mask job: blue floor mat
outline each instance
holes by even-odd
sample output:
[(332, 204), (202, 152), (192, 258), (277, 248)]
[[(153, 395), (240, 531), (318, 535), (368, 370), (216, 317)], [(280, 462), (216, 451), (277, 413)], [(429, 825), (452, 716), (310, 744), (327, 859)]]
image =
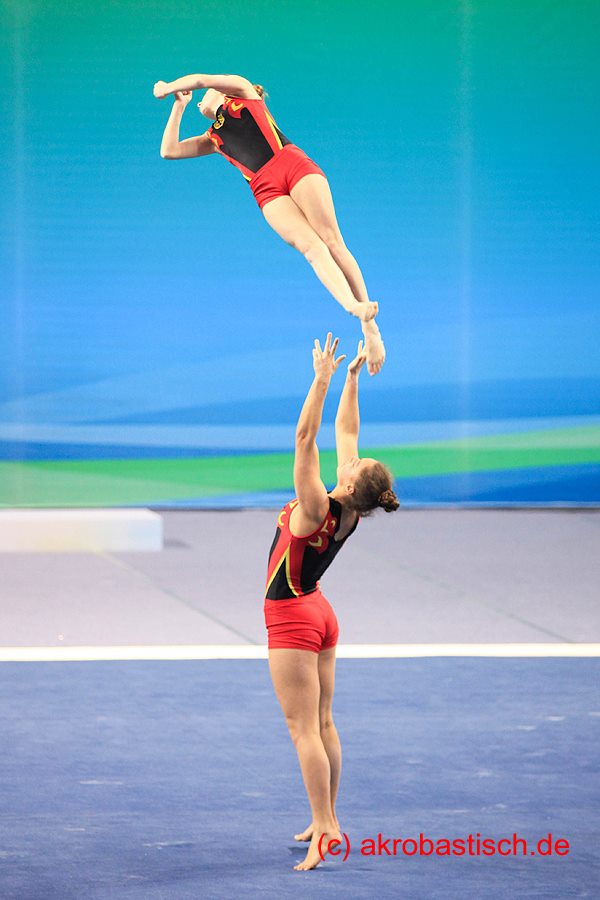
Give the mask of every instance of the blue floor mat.
[[(4, 900), (59, 900), (109, 898), (328, 898), (450, 898), (597, 897), (600, 880), (600, 793), (598, 775), (600, 659), (502, 659), (428, 659), (340, 660), (334, 711), (345, 755), (338, 814), (352, 845), (348, 860), (329, 860), (313, 872), (297, 873), (291, 868), (305, 853), (290, 837), (311, 819), (296, 758), (263, 661), (220, 661), (3, 664), (0, 709), (0, 897)], [(528, 840), (527, 856), (411, 856), (362, 854), (366, 840), (418, 838), (421, 833), (435, 842), (441, 839), (522, 837)], [(568, 856), (531, 856), (536, 841), (549, 833), (570, 843)]]

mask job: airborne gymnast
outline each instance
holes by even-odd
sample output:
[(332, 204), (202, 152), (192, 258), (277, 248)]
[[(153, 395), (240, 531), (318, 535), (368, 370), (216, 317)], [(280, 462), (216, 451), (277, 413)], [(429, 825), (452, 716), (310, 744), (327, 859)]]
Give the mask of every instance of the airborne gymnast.
[[(264, 88), (238, 75), (192, 74), (170, 82), (158, 81), (154, 87), (154, 96), (161, 100), (173, 93), (175, 99), (162, 139), (160, 155), (166, 159), (179, 159), (204, 156), (218, 152), (241, 171), (268, 223), (283, 240), (303, 254), (324, 286), (344, 309), (361, 320), (368, 372), (372, 375), (379, 373), (385, 360), (385, 348), (375, 318), (379, 304), (370, 302), (366, 286), (359, 266), (345, 244), (336, 217), (330, 188), (326, 176), (316, 163), (286, 137), (277, 126), (264, 101)], [(183, 140), (179, 140), (179, 129), (183, 113), (195, 89), (207, 89), (197, 107), (213, 124), (204, 134)]]
[(312, 814), (311, 825), (295, 839), (310, 842), (305, 859), (294, 868), (300, 870), (315, 869), (330, 842), (340, 840), (340, 827), (335, 811), (341, 768), (341, 746), (332, 716), (338, 624), (334, 610), (321, 592), (320, 579), (357, 527), (360, 519), (379, 507), (390, 513), (399, 507), (390, 471), (378, 460), (358, 457), (359, 412), (358, 379), (366, 358), (361, 341), (357, 355), (350, 364), (336, 415), (337, 485), (328, 493), (322, 481), (316, 439), (331, 378), (343, 358), (334, 359), (338, 343), (329, 333), (323, 350), (317, 340), (313, 352), (314, 378), (297, 423), (294, 468), (295, 498), (280, 511), (269, 558), (264, 609), (268, 635), (269, 663), (273, 684), (298, 756)]

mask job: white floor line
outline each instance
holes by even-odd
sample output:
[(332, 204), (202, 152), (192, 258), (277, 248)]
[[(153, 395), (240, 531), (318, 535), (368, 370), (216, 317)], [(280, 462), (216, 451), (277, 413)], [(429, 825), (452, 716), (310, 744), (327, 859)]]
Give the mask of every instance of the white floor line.
[[(37, 647), (0, 647), (0, 662), (34, 662), (154, 660), (263, 659), (267, 658), (267, 646), (247, 645), (159, 645), (153, 646), (59, 646)], [(338, 646), (338, 658), (407, 658), (430, 657), (600, 657), (600, 643), (553, 643), (417, 644), (347, 644)]]

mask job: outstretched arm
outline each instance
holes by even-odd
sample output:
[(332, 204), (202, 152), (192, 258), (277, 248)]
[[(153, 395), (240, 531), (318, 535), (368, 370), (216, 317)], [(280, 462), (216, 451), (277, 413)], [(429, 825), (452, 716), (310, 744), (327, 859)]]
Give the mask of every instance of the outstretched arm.
[(175, 96), (175, 101), (171, 110), (163, 135), (160, 151), (161, 157), (165, 159), (177, 159), (203, 156), (217, 151), (211, 139), (205, 134), (180, 141), (179, 136), (180, 123), (185, 109), (191, 98), (191, 92), (178, 92)]
[(300, 535), (310, 533), (323, 520), (328, 508), (327, 492), (321, 479), (318, 449), (316, 439), (321, 423), (323, 407), (332, 375), (344, 357), (334, 359), (338, 344), (338, 339), (332, 340), (332, 336), (329, 332), (323, 351), (317, 339), (313, 351), (313, 361), (315, 376), (303, 406), (297, 425), (294, 470), (294, 483), (298, 505), (294, 512), (294, 531)]
[(360, 372), (366, 360), (366, 352), (363, 348), (363, 342), (359, 341), (357, 355), (349, 365), (346, 380), (339, 403), (335, 422), (336, 444), (338, 466), (343, 464), (350, 459), (358, 455), (358, 439), (360, 423), (358, 396), (358, 381)]
[(230, 96), (248, 99), (253, 99), (259, 96), (250, 81), (242, 76), (229, 75), (193, 74), (181, 77), (171, 82), (158, 81), (154, 87), (154, 96), (160, 99), (177, 92), (211, 88)]

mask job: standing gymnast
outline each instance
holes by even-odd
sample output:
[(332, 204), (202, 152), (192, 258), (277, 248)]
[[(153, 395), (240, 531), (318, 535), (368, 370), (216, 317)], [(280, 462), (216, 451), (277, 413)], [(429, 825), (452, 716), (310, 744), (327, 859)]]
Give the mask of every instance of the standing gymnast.
[(334, 358), (338, 343), (329, 333), (323, 351), (316, 340), (313, 358), (315, 375), (297, 424), (294, 470), (295, 498), (281, 510), (269, 557), (265, 604), (271, 678), (297, 752), (312, 812), (312, 823), (304, 832), (295, 836), (298, 841), (311, 840), (306, 857), (295, 870), (315, 869), (320, 860), (319, 841), (325, 851), (330, 840), (340, 840), (340, 828), (335, 809), (341, 766), (341, 746), (332, 716), (338, 622), (332, 608), (321, 592), (319, 580), (361, 519), (379, 506), (389, 512), (399, 508), (390, 471), (378, 460), (358, 457), (359, 410), (358, 403), (358, 377), (366, 358), (360, 341), (356, 358), (350, 363), (336, 418), (337, 484), (329, 494), (322, 482), (316, 438), (331, 377), (344, 357)]
[[(172, 82), (157, 81), (153, 94), (160, 99), (174, 93), (175, 99), (162, 139), (161, 156), (166, 159), (179, 159), (204, 156), (218, 152), (239, 169), (248, 182), (268, 224), (288, 243), (304, 255), (325, 287), (348, 312), (362, 320), (368, 371), (373, 375), (379, 372), (385, 360), (385, 350), (375, 318), (379, 304), (371, 303), (360, 268), (345, 244), (337, 222), (329, 184), (322, 170), (298, 147), (289, 141), (278, 128), (264, 101), (264, 88), (240, 76), (197, 74), (182, 77)], [(204, 134), (179, 141), (179, 129), (183, 113), (195, 89), (208, 88), (197, 108), (214, 123)]]

